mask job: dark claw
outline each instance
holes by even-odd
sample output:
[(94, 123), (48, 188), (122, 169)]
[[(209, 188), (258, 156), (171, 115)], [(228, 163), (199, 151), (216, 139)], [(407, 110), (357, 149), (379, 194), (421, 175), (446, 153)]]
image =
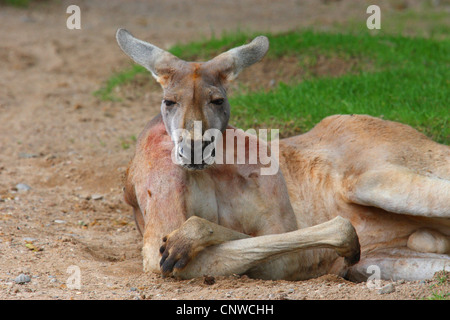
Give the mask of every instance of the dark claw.
[(169, 255), (168, 251), (164, 251), (164, 253), (162, 255), (160, 262), (160, 267), (162, 267), (162, 266)]
[(167, 275), (171, 273), (173, 270), (174, 266), (177, 261), (176, 258), (172, 257), (170, 257), (164, 261), (161, 267), (161, 272), (162, 270), (163, 275)]
[(161, 256), (160, 263), (159, 263), (162, 276), (164, 277), (168, 276), (172, 273), (174, 269), (180, 270), (186, 267), (192, 257), (190, 255), (190, 250), (191, 248), (189, 244), (178, 238), (173, 239), (169, 239), (169, 236), (165, 236), (162, 240), (163, 240), (163, 244), (159, 249)]
[(189, 257), (187, 255), (185, 256), (176, 262), (176, 263), (173, 268), (174, 269), (183, 269), (187, 265), (189, 261)]

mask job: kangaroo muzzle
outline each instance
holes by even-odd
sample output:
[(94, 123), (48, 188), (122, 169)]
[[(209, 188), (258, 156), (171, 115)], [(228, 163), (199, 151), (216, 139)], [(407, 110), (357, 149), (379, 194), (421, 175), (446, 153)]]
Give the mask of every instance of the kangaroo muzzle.
[(176, 149), (176, 153), (177, 163), (188, 169), (195, 170), (200, 170), (204, 169), (210, 165), (214, 162), (215, 152), (215, 146), (213, 141), (196, 140), (188, 139), (184, 140), (177, 144)]

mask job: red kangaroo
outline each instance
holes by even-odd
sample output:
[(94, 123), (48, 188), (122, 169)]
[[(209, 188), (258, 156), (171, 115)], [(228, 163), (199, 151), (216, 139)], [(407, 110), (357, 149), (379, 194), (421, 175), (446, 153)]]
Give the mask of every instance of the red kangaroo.
[[(186, 62), (151, 44), (137, 39), (124, 29), (118, 29), (117, 40), (122, 50), (136, 62), (149, 70), (163, 88), (162, 112), (148, 123), (138, 138), (135, 153), (127, 171), (124, 198), (132, 206), (137, 226), (143, 237), (143, 264), (145, 270), (185, 279), (207, 275), (246, 274), (254, 278), (299, 280), (332, 273), (357, 281), (364, 281), (369, 277), (368, 266), (378, 265), (381, 279), (403, 279), (412, 280), (429, 278), (450, 264), (450, 148), (433, 141), (409, 126), (364, 115), (336, 115), (325, 118), (307, 133), (280, 140), (278, 158), (272, 157), (278, 168), (273, 174), (261, 174), (269, 166), (258, 157), (255, 163), (216, 163), (210, 160), (220, 154), (227, 155), (236, 148), (205, 137), (205, 132), (212, 129), (221, 134), (231, 131), (238, 140), (244, 141), (244, 149), (250, 154), (269, 142), (229, 125), (230, 107), (226, 92), (227, 85), (245, 68), (261, 60), (269, 48), (268, 39), (261, 35), (249, 43), (229, 50), (206, 62)], [(193, 164), (194, 154), (201, 154)]]

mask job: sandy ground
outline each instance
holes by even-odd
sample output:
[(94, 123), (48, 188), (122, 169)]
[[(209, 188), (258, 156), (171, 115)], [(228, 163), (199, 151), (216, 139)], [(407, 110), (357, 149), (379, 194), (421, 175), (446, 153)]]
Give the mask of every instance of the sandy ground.
[[(307, 281), (298, 282), (253, 280), (246, 277), (217, 278), (212, 285), (203, 279), (180, 281), (142, 273), (141, 238), (135, 227), (130, 208), (122, 200), (122, 177), (133, 152), (133, 136), (137, 136), (144, 126), (158, 111), (161, 91), (157, 88), (146, 93), (117, 102), (101, 102), (92, 95), (113, 72), (131, 64), (115, 43), (114, 35), (117, 27), (125, 27), (138, 36), (165, 48), (175, 43), (201, 39), (225, 30), (282, 31), (298, 27), (312, 27), (326, 29), (349, 18), (365, 19), (366, 2), (338, 1), (204, 1), (96, 1), (39, 2), (26, 10), (0, 6), (0, 299), (421, 299), (440, 292), (448, 292), (449, 288), (435, 280), (417, 282), (383, 281), (381, 285), (393, 284), (393, 292), (382, 294), (363, 283), (356, 284), (331, 275)], [(82, 12), (82, 30), (67, 30), (66, 25), (68, 4), (79, 4)], [(71, 280), (73, 275), (71, 265), (80, 269), (81, 287), (73, 289)], [(29, 282), (20, 285), (14, 280), (21, 274), (29, 276)], [(21, 190), (19, 183), (27, 184), (31, 190)]]

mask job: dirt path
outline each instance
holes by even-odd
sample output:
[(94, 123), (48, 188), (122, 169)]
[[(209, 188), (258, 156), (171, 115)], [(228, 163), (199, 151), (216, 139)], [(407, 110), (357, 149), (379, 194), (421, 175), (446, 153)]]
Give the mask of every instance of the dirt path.
[[(117, 27), (126, 27), (135, 34), (166, 48), (178, 41), (188, 41), (239, 28), (245, 30), (282, 31), (301, 26), (319, 25), (324, 28), (349, 17), (364, 17), (365, 5), (350, 5), (351, 1), (327, 2), (315, 5), (316, 1), (249, 1), (198, 1), (194, 4), (172, 0), (151, 2), (103, 1), (39, 2), (26, 10), (0, 6), (0, 186), (0, 299), (271, 299), (411, 299), (430, 296), (430, 285), (436, 282), (395, 282), (395, 292), (382, 295), (363, 284), (354, 284), (337, 277), (328, 276), (304, 282), (260, 281), (243, 278), (220, 278), (212, 285), (203, 284), (203, 279), (177, 281), (143, 273), (140, 252), (141, 240), (128, 207), (122, 201), (122, 177), (133, 152), (132, 139), (156, 113), (161, 93), (156, 91), (118, 103), (98, 101), (92, 94), (113, 71), (119, 70), (130, 63), (115, 42), (114, 35)], [(74, 2), (82, 8), (82, 31), (67, 30), (65, 8)], [(79, 266), (81, 273), (81, 289), (67, 289), (68, 266)], [(29, 275), (31, 282), (17, 284), (14, 280), (21, 274)], [(20, 183), (30, 186), (30, 190), (21, 192)]]

